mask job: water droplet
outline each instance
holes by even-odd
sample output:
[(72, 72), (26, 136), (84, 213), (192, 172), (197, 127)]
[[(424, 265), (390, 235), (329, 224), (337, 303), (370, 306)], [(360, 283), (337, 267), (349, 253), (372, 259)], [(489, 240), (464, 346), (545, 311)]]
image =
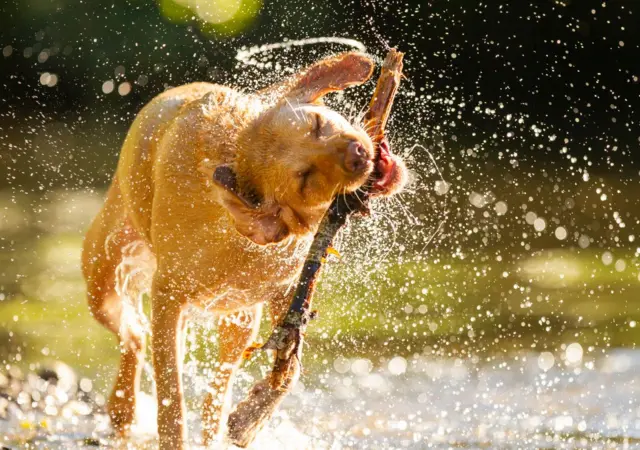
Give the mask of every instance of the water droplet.
[(405, 373), (407, 368), (407, 363), (406, 359), (400, 356), (396, 356), (390, 360), (388, 364), (388, 368), (389, 372), (393, 375), (399, 375)]
[(581, 361), (583, 356), (583, 351), (582, 346), (578, 343), (573, 343), (568, 345), (565, 352), (566, 358), (568, 362), (573, 364), (577, 363)]
[(108, 80), (103, 83), (102, 88), (103, 93), (108, 94), (112, 92), (113, 92), (115, 86), (113, 80)]
[(508, 208), (507, 204), (503, 201), (499, 201), (495, 204), (494, 209), (496, 211), (497, 215), (503, 215), (507, 213)]
[(543, 352), (539, 355), (538, 360), (538, 366), (541, 370), (546, 371), (550, 370), (554, 365), (555, 361), (555, 359), (552, 353), (548, 352)]

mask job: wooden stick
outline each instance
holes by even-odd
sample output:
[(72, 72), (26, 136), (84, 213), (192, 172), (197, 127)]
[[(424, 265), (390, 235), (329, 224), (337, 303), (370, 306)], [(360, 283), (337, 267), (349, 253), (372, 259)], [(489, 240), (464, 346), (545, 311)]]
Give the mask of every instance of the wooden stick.
[[(239, 403), (235, 410), (229, 417), (228, 432), (229, 439), (237, 446), (246, 447), (253, 441), (257, 433), (268, 420), (288, 392), (290, 386), (294, 384), (301, 369), (302, 347), (305, 330), (312, 317), (310, 307), (316, 281), (320, 270), (335, 236), (353, 213), (368, 214), (369, 191), (357, 195), (338, 196), (332, 203), (320, 224), (302, 270), (291, 305), (284, 319), (274, 330), (267, 342), (262, 348), (275, 350), (276, 354), (274, 367), (269, 377), (254, 386), (245, 400)], [(365, 118), (365, 127), (377, 150), (385, 135), (385, 128), (402, 75), (403, 59), (404, 54), (392, 48), (384, 60), (376, 87)], [(380, 175), (374, 172), (373, 181)]]
[(368, 133), (375, 144), (379, 145), (384, 138), (386, 124), (402, 77), (403, 61), (404, 53), (399, 52), (395, 49), (390, 49), (383, 63), (380, 76), (377, 83), (369, 108), (365, 116), (365, 125)]

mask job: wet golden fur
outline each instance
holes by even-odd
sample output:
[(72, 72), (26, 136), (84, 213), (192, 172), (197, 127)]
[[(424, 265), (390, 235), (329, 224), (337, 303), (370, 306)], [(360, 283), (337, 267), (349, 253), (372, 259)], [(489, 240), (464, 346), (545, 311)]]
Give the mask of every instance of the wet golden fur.
[[(259, 324), (263, 301), (268, 303), (273, 322), (279, 319), (288, 305), (287, 289), (296, 279), (314, 231), (335, 194), (359, 189), (373, 169), (373, 145), (366, 133), (320, 103), (322, 95), (367, 81), (374, 65), (365, 55), (349, 53), (322, 60), (284, 83), (257, 94), (247, 94), (222, 86), (200, 82), (168, 90), (151, 101), (137, 116), (124, 142), (117, 169), (104, 205), (87, 234), (84, 245), (83, 266), (91, 311), (96, 319), (118, 336), (122, 350), (118, 375), (108, 406), (113, 427), (120, 433), (126, 433), (135, 419), (136, 397), (145, 349), (145, 324), (135, 308), (135, 296), (149, 287), (152, 301), (151, 338), (158, 402), (158, 427), (161, 449), (182, 449), (186, 437), (181, 374), (184, 355), (182, 341), (185, 305), (197, 305), (223, 317), (218, 324), (220, 351), (217, 373), (203, 407), (204, 443), (210, 443), (222, 434), (230, 400), (230, 385), (244, 349), (253, 342)], [(386, 193), (397, 191), (404, 182), (404, 168), (399, 160), (397, 180)], [(215, 177), (221, 167), (234, 176), (226, 183)], [(135, 260), (145, 263), (136, 269)]]

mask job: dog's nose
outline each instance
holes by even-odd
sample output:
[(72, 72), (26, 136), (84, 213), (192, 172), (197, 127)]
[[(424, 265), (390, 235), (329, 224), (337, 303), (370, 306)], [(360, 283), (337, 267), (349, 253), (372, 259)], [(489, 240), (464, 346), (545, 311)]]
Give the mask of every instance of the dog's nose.
[(352, 141), (348, 146), (345, 155), (344, 163), (345, 167), (348, 171), (356, 173), (365, 171), (371, 163), (369, 155), (363, 145), (356, 141)]

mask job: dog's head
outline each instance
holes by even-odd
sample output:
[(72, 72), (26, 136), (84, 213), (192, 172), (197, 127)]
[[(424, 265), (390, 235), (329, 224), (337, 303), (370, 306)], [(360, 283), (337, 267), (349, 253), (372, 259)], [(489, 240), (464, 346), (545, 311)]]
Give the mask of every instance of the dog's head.
[(239, 137), (237, 158), (234, 169), (240, 183), (260, 200), (259, 207), (228, 189), (222, 199), (234, 218), (238, 230), (253, 241), (262, 244), (280, 241), (291, 234), (300, 235), (313, 231), (326, 211), (335, 195), (353, 192), (363, 186), (373, 171), (377, 171), (379, 181), (373, 187), (376, 195), (390, 195), (400, 190), (406, 181), (406, 170), (401, 160), (391, 154), (386, 145), (380, 146), (380, 158), (376, 167), (374, 145), (364, 129), (323, 105), (320, 99), (328, 93), (364, 83), (371, 75), (374, 65), (367, 56), (357, 53), (345, 53), (316, 63), (291, 81), (281, 86), (280, 98), (275, 105), (264, 111)]

